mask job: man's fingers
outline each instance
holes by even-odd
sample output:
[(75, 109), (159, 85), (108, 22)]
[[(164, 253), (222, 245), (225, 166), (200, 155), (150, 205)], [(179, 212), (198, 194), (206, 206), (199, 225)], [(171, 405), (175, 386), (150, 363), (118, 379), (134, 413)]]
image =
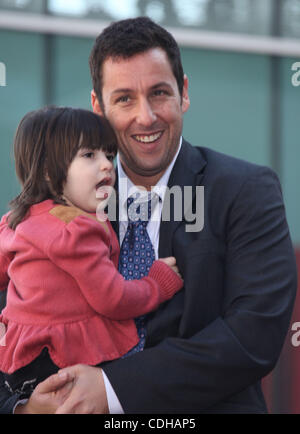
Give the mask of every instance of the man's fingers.
[(57, 374), (61, 376), (63, 376), (67, 375), (70, 380), (70, 381), (76, 378), (76, 377), (81, 370), (84, 365), (78, 364), (76, 365), (68, 366), (68, 367), (60, 369)]
[(64, 403), (56, 410), (55, 414), (75, 414), (73, 400), (71, 396), (70, 398), (66, 399)]
[(70, 393), (57, 409), (55, 414), (99, 414), (108, 413), (108, 408), (106, 391), (101, 368), (84, 365), (75, 365), (74, 367), (66, 368), (62, 371), (67, 372), (74, 377), (73, 387)]
[(53, 375), (49, 377), (37, 386), (37, 390), (40, 394), (54, 392), (73, 380), (73, 378), (70, 373), (66, 372), (60, 372), (58, 373)]

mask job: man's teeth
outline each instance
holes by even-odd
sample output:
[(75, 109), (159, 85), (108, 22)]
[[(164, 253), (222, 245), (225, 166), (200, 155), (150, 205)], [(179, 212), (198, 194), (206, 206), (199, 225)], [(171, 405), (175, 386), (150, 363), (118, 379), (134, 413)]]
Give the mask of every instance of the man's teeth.
[(155, 141), (156, 140), (161, 137), (162, 133), (163, 132), (158, 132), (158, 133), (150, 135), (135, 135), (134, 138), (139, 141), (145, 143), (150, 143)]

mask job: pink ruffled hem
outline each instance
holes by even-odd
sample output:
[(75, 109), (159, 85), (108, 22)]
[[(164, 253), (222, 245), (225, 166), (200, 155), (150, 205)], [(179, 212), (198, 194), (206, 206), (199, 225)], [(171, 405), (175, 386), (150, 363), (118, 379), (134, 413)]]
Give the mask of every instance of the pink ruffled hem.
[[(97, 315), (89, 318), (78, 321), (65, 324), (34, 325), (22, 324), (7, 319), (0, 315), (0, 323), (5, 324), (6, 328), (5, 339), (2, 341), (6, 344), (0, 347), (0, 371), (10, 374), (33, 361), (41, 352), (43, 348), (47, 347), (52, 361), (60, 368), (80, 363), (91, 365), (96, 365), (102, 362), (118, 358), (125, 354), (138, 343), (138, 338), (136, 328), (133, 320), (119, 321), (106, 320), (106, 319)], [(105, 321), (110, 324), (106, 327)]]

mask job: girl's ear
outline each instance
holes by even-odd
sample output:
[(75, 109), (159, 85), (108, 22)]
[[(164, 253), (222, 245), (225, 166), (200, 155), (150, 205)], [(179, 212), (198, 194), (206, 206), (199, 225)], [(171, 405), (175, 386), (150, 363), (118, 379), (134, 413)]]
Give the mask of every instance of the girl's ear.
[(94, 90), (94, 88), (91, 92), (91, 102), (94, 113), (95, 113), (102, 116), (104, 115), (99, 103), (98, 99)]

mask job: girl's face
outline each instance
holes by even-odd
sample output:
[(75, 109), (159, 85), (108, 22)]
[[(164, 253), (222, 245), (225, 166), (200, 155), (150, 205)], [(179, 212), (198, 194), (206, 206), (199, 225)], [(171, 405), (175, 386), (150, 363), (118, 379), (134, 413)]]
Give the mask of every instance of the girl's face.
[(80, 149), (71, 163), (69, 167), (66, 180), (63, 191), (63, 196), (69, 205), (77, 207), (89, 213), (94, 213), (100, 204), (102, 209), (109, 198), (109, 194), (115, 182), (115, 172), (113, 164), (114, 155), (101, 150), (92, 150), (87, 148), (85, 149)]

